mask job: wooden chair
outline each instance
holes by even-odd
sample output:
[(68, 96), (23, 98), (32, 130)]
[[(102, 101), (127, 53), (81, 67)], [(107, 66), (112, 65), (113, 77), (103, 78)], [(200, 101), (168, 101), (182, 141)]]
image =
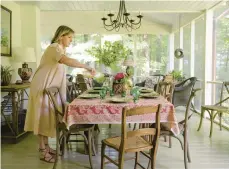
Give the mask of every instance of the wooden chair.
[[(65, 148), (65, 143), (67, 142), (66, 138), (69, 137), (70, 134), (75, 134), (82, 135), (85, 140), (88, 144), (89, 159), (91, 168), (93, 168), (92, 161), (92, 151), (91, 153), (92, 148), (92, 144), (94, 144), (94, 142), (92, 134), (94, 129), (94, 125), (92, 124), (88, 124), (74, 125), (70, 126), (70, 129), (68, 130), (65, 124), (62, 120), (67, 106), (64, 101), (58, 88), (54, 87), (49, 88), (45, 89), (45, 93), (48, 95), (49, 99), (52, 104), (54, 108), (56, 124), (56, 152), (57, 150), (55, 161), (53, 168), (54, 169), (55, 169), (58, 161), (58, 156), (60, 153), (59, 151), (61, 151), (61, 156), (62, 155), (64, 154)], [(88, 138), (81, 133), (78, 133), (81, 131), (87, 131), (88, 133)]]
[[(199, 89), (193, 89), (190, 96), (186, 107), (185, 116), (184, 120), (183, 120), (178, 123), (178, 126), (180, 130), (180, 135), (184, 136), (183, 137), (183, 142), (182, 144), (182, 140), (177, 136), (165, 125), (167, 123), (161, 123), (161, 136), (169, 136), (170, 138), (173, 137), (179, 140), (179, 141), (181, 145), (183, 151), (184, 149), (184, 159), (185, 169), (188, 169), (187, 160), (188, 157), (188, 161), (191, 162), (191, 161), (189, 150), (188, 135), (188, 130), (189, 124), (188, 126), (188, 121), (191, 117), (193, 113), (193, 111), (190, 115), (190, 109), (191, 103), (197, 91), (201, 90)], [(183, 145), (184, 142), (184, 147)]]
[(174, 86), (173, 82), (169, 82), (163, 81), (164, 82), (159, 82), (157, 92), (158, 93), (168, 100), (170, 102), (172, 102), (174, 87)]
[(77, 74), (76, 81), (78, 85), (80, 92), (81, 93), (85, 92), (88, 88), (88, 86), (85, 80), (83, 75), (81, 74)]
[[(202, 125), (202, 123), (204, 116), (205, 111), (207, 111), (209, 114), (211, 122), (210, 133), (209, 137), (213, 136), (212, 135), (213, 129), (213, 123), (216, 116), (219, 115), (220, 121), (220, 130), (222, 130), (222, 114), (225, 113), (229, 114), (229, 107), (227, 106), (223, 106), (222, 104), (226, 103), (227, 100), (229, 100), (229, 82), (223, 82), (222, 86), (221, 91), (220, 101), (214, 105), (205, 105), (201, 106), (201, 116), (199, 126), (197, 131), (199, 131)], [(224, 97), (224, 89), (227, 91), (225, 92), (227, 95), (228, 96)]]
[[(101, 161), (101, 169), (104, 169), (105, 162), (105, 158), (107, 159), (114, 164), (120, 169), (124, 169), (124, 154), (130, 152), (134, 152), (135, 154), (135, 169), (137, 168), (137, 165), (143, 168), (145, 168), (138, 162), (139, 156), (139, 152), (140, 152), (145, 156), (151, 160), (151, 169), (155, 169), (156, 155), (158, 147), (158, 144), (160, 132), (160, 111), (161, 105), (157, 105), (159, 106), (150, 106), (140, 107), (134, 108), (127, 110), (127, 108), (123, 108), (122, 114), (122, 118), (121, 137), (115, 137), (109, 138), (102, 140)], [(148, 128), (140, 129), (133, 131), (126, 131), (126, 118), (129, 116), (148, 114), (150, 113), (155, 113), (156, 115), (156, 123), (155, 128)], [(106, 155), (105, 154), (105, 150), (106, 146), (107, 146), (114, 149), (119, 153), (117, 162), (111, 159), (111, 158)], [(152, 139), (148, 140), (144, 138), (144, 136), (148, 136), (150, 135)], [(144, 152), (142, 152), (146, 150), (150, 150), (150, 155)]]

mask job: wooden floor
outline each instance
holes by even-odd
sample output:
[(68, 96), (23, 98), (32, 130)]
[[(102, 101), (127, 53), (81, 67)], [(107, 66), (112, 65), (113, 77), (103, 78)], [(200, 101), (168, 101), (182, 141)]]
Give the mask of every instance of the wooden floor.
[[(224, 130), (219, 132), (219, 128), (216, 124), (213, 132), (213, 136), (211, 139), (208, 137), (209, 133), (209, 121), (204, 120), (203, 126), (200, 132), (196, 132), (199, 122), (199, 116), (195, 114), (191, 120), (190, 131), (190, 146), (192, 161), (189, 165), (189, 169), (229, 169), (229, 131)], [(1, 169), (51, 169), (53, 165), (40, 161), (38, 158), (38, 149), (37, 138), (31, 134), (19, 143), (14, 145), (10, 144), (3, 144), (1, 148)], [(160, 145), (158, 150), (157, 161), (156, 163), (157, 169), (184, 169), (183, 157), (183, 153), (179, 144), (177, 140), (173, 138), (173, 144), (172, 148), (168, 148), (168, 143), (165, 143), (161, 137), (160, 141)], [(71, 143), (72, 151), (69, 151), (66, 156), (58, 163), (57, 169), (84, 169), (89, 168), (88, 156), (83, 154), (83, 145), (79, 143), (75, 144)], [(111, 129), (108, 128), (108, 125), (100, 125), (101, 132), (100, 132), (96, 145), (98, 151), (98, 155), (93, 157), (94, 169), (100, 169), (100, 164), (101, 139), (120, 134), (120, 125), (112, 125)], [(127, 169), (132, 169), (134, 165), (134, 161), (126, 161), (124, 168)], [(107, 149), (107, 153), (115, 158), (117, 154), (115, 150)], [(148, 162), (145, 158), (141, 156), (140, 161), (146, 166)], [(118, 168), (110, 163), (109, 165), (106, 165), (106, 169)], [(55, 143), (54, 140), (51, 140), (52, 147), (55, 147)], [(128, 156), (133, 156), (133, 154), (129, 154)]]

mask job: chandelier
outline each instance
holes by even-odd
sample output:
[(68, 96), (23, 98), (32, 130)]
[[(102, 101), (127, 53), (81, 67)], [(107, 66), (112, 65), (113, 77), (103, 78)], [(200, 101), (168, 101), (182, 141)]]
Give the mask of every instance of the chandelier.
[[(130, 20), (130, 13), (127, 12), (125, 4), (125, 0), (120, 0), (119, 10), (117, 15), (115, 19), (114, 20), (115, 15), (112, 13), (107, 14), (108, 18), (104, 17), (102, 19), (104, 26), (105, 29), (109, 31), (111, 31), (115, 29), (117, 31), (119, 31), (120, 27), (125, 28), (129, 31), (132, 31), (133, 28), (134, 30), (140, 28), (141, 24), (141, 20), (143, 16), (142, 16), (139, 11), (139, 14), (136, 19), (138, 19), (138, 21), (135, 20), (131, 18)], [(108, 22), (110, 23), (107, 23)]]

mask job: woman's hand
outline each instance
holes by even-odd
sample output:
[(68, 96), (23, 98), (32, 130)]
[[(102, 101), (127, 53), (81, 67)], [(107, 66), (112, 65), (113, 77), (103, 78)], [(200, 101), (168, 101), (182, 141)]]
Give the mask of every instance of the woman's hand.
[(92, 77), (93, 76), (96, 74), (96, 70), (92, 68), (88, 68), (87, 70), (91, 73)]
[(91, 71), (92, 76), (95, 76), (96, 72), (96, 70), (92, 68)]

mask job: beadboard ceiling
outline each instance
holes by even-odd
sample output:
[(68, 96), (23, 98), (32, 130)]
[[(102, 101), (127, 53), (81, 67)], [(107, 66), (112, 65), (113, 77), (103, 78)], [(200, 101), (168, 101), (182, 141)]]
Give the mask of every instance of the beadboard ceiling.
[[(126, 6), (129, 12), (130, 11), (139, 11), (151, 13), (153, 12), (166, 13), (184, 13), (197, 12), (201, 12), (206, 9), (208, 9), (215, 5), (221, 1), (205, 0), (178, 0), (174, 1), (170, 0), (165, 1), (165, 0), (141, 0), (136, 1), (132, 0), (126, 0)], [(40, 8), (43, 11), (105, 11), (103, 10), (110, 11), (117, 11), (119, 6), (119, 0), (106, 0), (102, 1), (88, 0), (77, 0), (73, 1), (40, 1), (35, 2)]]
[[(176, 30), (179, 25), (183, 25), (190, 22), (193, 19), (202, 14), (205, 10), (210, 9), (215, 6), (223, 2), (225, 0), (175, 0), (177, 1), (171, 0), (126, 0), (126, 6), (127, 10), (134, 18), (140, 11), (143, 16), (143, 20), (146, 23), (155, 23), (161, 25), (169, 26), (171, 29)], [(119, 7), (119, 0), (105, 0), (101, 1), (95, 0), (73, 0), (68, 1), (64, 0), (54, 1), (50, 1), (42, 0), (44, 1), (22, 2), (20, 3), (27, 3), (34, 4), (40, 8), (41, 12), (46, 16), (53, 12), (85, 12), (85, 16), (90, 15), (90, 19), (94, 20), (98, 20), (98, 25), (101, 25), (100, 18), (105, 15), (110, 11), (113, 13), (117, 14)], [(44, 24), (42, 20), (41, 19), (41, 24)]]

